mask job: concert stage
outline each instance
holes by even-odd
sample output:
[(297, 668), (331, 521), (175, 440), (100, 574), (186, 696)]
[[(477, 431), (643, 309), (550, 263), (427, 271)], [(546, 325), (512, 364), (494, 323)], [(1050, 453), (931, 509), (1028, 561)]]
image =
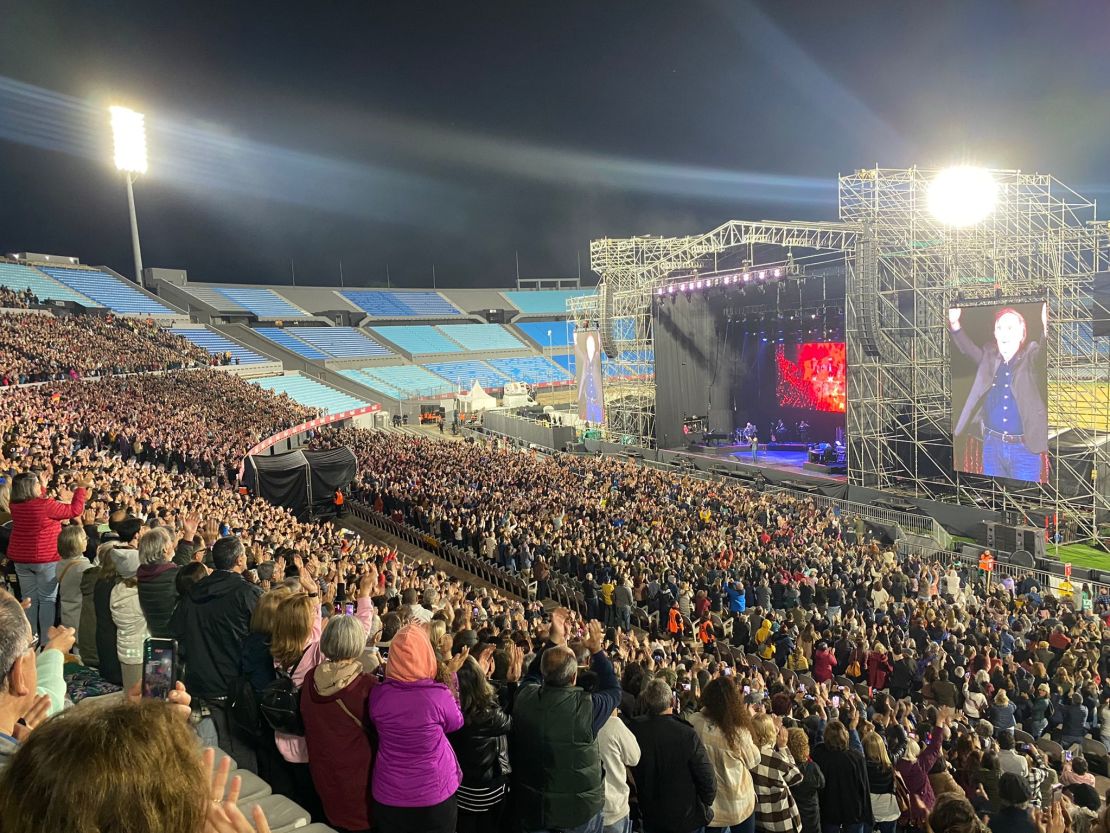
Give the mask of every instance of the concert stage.
[(796, 444), (783, 444), (772, 449), (760, 448), (757, 459), (753, 462), (752, 452), (747, 444), (732, 444), (710, 445), (698, 444), (685, 451), (675, 449), (676, 452), (709, 459), (733, 461), (753, 469), (772, 469), (778, 472), (842, 483), (847, 481), (846, 473), (833, 473), (823, 470), (829, 468), (817, 464), (807, 463), (807, 452), (804, 445)]

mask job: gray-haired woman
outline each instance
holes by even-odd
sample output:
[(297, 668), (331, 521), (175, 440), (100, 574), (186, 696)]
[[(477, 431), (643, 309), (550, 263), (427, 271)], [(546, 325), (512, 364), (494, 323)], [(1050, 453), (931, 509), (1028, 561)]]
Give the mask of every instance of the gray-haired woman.
[[(369, 692), (378, 680), (365, 672), (359, 660), (366, 647), (366, 629), (355, 616), (339, 615), (330, 618), (321, 635), (320, 649), (325, 659), (309, 673), (301, 690), (301, 712), (309, 754), (309, 766), (315, 788), (322, 802), (330, 824), (345, 831), (369, 831), (372, 825), (370, 778), (375, 748), (368, 713)], [(358, 603), (369, 603), (369, 599), (360, 599)]]

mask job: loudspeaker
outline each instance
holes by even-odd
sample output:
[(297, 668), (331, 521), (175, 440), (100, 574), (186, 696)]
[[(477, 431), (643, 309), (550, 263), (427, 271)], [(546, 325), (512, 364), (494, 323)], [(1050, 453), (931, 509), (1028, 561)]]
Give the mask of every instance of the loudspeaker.
[(977, 529), (976, 540), (979, 545), (993, 550), (996, 546), (996, 528), (1000, 525), (992, 521), (981, 521)]
[(1022, 549), (1013, 553), (1010, 559), (1010, 563), (1019, 566), (1031, 568), (1035, 566), (1035, 558), (1029, 551)]

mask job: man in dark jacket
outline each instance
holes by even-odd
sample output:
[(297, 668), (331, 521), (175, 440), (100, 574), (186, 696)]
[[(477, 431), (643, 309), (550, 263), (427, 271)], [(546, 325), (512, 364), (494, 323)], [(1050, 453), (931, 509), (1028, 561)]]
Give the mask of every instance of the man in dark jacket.
[(218, 539), (211, 549), (215, 572), (195, 584), (174, 610), (170, 620), (170, 631), (178, 641), (185, 664), (184, 681), (196, 704), (209, 710), (217, 732), (219, 747), (236, 759), (240, 768), (255, 772), (255, 754), (248, 741), (233, 733), (227, 711), (227, 700), (231, 683), (238, 673), (242, 643), (249, 631), (250, 619), (262, 591), (242, 578), (247, 565), (243, 544), (237, 537), (230, 536)]
[(693, 727), (674, 714), (674, 698), (670, 688), (664, 680), (656, 678), (647, 682), (640, 696), (640, 705), (643, 715), (630, 723), (630, 728), (640, 747), (641, 755), (639, 764), (633, 768), (645, 833), (689, 833), (700, 829), (712, 821), (712, 806), (717, 790), (716, 777), (704, 747)]
[(172, 638), (170, 619), (177, 602), (176, 576), (180, 568), (170, 560), (174, 554), (174, 539), (164, 527), (157, 527), (147, 532), (140, 541), (138, 546), (139, 566), (137, 574), (139, 602), (151, 636), (155, 638)]
[(513, 710), (512, 744), (514, 751), (512, 779), (520, 830), (529, 831), (559, 830), (563, 833), (601, 833), (604, 798), (604, 775), (596, 736), (620, 703), (621, 687), (604, 648), (603, 628), (596, 619), (589, 623), (586, 644), (596, 682), (592, 694), (576, 686), (578, 669), (576, 653), (566, 645), (566, 610), (558, 609), (553, 613), (550, 639), (552, 644), (541, 655), (542, 685), (534, 669), (525, 677), (517, 694)]

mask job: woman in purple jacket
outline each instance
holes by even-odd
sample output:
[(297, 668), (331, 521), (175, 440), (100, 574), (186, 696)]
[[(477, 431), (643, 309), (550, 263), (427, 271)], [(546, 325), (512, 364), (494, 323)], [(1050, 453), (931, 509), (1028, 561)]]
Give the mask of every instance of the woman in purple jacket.
[[(410, 624), (399, 630), (391, 642), (383, 683), (372, 690), (369, 699), (369, 714), (380, 738), (372, 775), (375, 823), (382, 829), (395, 833), (455, 833), (457, 814), (455, 794), (461, 782), (461, 770), (446, 734), (461, 729), (464, 722), (455, 691), (437, 680), (438, 664), (426, 630), (421, 624)], [(465, 649), (446, 669), (451, 676), (467, 655)]]

